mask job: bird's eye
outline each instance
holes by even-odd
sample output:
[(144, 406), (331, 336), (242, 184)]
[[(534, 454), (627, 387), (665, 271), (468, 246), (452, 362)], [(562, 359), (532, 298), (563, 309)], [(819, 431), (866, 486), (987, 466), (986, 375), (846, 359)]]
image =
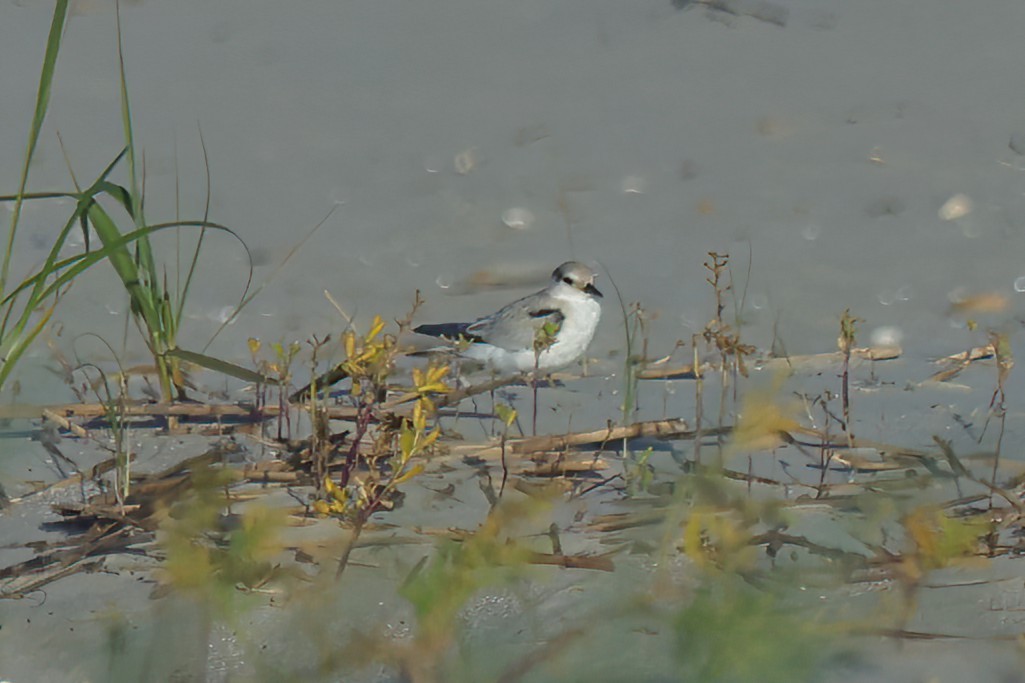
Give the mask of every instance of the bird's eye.
[(562, 280), (565, 283), (572, 286), (574, 284), (570, 277), (563, 277)]

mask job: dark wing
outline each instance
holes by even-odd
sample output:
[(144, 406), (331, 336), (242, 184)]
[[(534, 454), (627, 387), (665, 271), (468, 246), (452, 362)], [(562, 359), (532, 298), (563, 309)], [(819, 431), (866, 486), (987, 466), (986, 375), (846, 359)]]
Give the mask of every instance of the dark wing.
[(457, 341), (461, 338), (473, 342), (481, 342), (483, 340), (467, 329), (472, 325), (469, 323), (443, 323), (441, 324), (425, 324), (414, 328), (413, 332), (436, 337)]

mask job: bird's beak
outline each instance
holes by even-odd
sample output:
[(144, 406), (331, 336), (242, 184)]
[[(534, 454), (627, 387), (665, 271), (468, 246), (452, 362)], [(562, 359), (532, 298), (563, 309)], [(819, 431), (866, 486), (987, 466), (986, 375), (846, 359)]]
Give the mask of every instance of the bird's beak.
[(583, 291), (596, 297), (603, 298), (602, 294), (592, 283), (588, 283), (584, 288)]

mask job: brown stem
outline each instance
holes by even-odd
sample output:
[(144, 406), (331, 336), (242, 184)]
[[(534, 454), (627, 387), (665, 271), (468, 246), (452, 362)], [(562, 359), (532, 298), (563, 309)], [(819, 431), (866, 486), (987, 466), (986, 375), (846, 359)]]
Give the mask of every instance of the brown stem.
[(693, 368), (695, 379), (695, 425), (694, 458), (696, 463), (700, 464), (701, 460), (701, 447), (703, 420), (703, 378), (699, 364), (698, 351), (698, 335), (693, 335), (692, 339), (693, 353)]
[(501, 445), (501, 456), (502, 478), (499, 493), (499, 498), (502, 497), (507, 482), (509, 471), (506, 459), (506, 444), (508, 428), (507, 426), (503, 432), (500, 445)]
[(362, 531), (365, 522), (365, 518), (363, 512), (358, 514), (352, 530), (352, 535), (349, 541), (346, 545), (341, 555), (335, 577), (336, 581), (340, 579), (343, 573), (346, 568), (352, 551), (355, 547)]

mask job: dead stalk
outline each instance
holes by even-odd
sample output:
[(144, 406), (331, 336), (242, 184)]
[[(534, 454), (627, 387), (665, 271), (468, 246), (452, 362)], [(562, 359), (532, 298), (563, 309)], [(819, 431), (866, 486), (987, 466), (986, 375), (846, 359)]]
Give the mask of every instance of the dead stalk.
[[(1005, 399), (1005, 383), (1014, 364), (1007, 335), (994, 332), (990, 332), (990, 344), (995, 354), (997, 370), (997, 384), (991, 399), (989, 406), (990, 415), (995, 415), (999, 421), (999, 430), (995, 448), (994, 459), (991, 475), (991, 483), (994, 488), (998, 485), (996, 478), (1001, 456), (1002, 443), (1005, 431), (1006, 414)], [(991, 491), (989, 509), (993, 509), (993, 495)]]
[(694, 457), (696, 464), (701, 464), (701, 446), (703, 435), (703, 376), (699, 360), (698, 343), (699, 335), (692, 335), (693, 367), (695, 379), (695, 426)]
[(851, 353), (856, 341), (856, 326), (861, 320), (851, 315), (849, 309), (845, 309), (840, 322), (840, 335), (838, 342), (842, 356), (841, 395), (843, 419), (843, 427), (848, 443), (848, 447), (853, 447), (853, 437), (850, 413), (849, 378), (849, 374)]

